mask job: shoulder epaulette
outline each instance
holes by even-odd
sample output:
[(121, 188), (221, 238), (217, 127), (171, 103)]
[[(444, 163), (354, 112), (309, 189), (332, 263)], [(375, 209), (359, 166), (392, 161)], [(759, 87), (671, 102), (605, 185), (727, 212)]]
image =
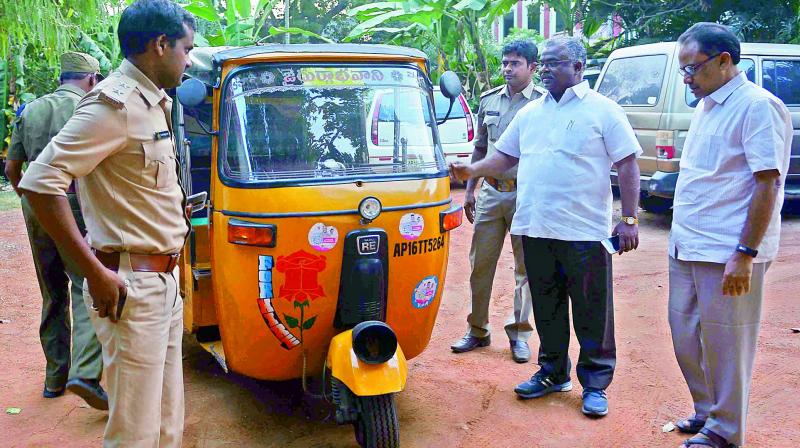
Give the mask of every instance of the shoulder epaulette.
[(534, 89), (535, 91), (544, 96), (545, 95), (546, 95), (550, 92), (544, 88), (540, 86), (536, 85), (535, 84)]
[(480, 98), (482, 98), (488, 95), (495, 93), (499, 91), (505, 87), (505, 84), (498, 86), (491, 89), (482, 93), (481, 92)]
[(106, 86), (102, 88), (98, 98), (118, 109), (122, 108), (130, 95), (133, 92), (137, 85), (136, 81), (124, 75), (120, 74), (119, 76), (109, 80)]

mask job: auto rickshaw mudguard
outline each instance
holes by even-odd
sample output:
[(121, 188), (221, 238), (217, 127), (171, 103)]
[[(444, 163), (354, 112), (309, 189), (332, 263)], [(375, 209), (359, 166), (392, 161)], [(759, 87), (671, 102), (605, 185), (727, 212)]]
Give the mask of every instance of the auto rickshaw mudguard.
[(331, 369), (332, 375), (343, 383), (357, 396), (373, 396), (399, 392), (404, 389), (407, 378), (407, 361), (399, 344), (393, 357), (384, 363), (378, 364), (369, 364), (362, 361), (358, 358), (353, 349), (352, 338), (352, 330), (348, 330), (333, 337), (330, 343), (327, 358), (327, 365)]

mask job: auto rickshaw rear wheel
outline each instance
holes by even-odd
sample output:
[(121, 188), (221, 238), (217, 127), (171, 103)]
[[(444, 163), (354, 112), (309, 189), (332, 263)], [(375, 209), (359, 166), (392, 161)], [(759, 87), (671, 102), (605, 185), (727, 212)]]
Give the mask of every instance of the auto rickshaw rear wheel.
[(399, 425), (394, 398), (394, 393), (374, 396), (355, 396), (354, 399), (357, 412), (357, 417), (354, 423), (355, 434), (357, 441), (362, 448), (394, 448), (399, 447)]

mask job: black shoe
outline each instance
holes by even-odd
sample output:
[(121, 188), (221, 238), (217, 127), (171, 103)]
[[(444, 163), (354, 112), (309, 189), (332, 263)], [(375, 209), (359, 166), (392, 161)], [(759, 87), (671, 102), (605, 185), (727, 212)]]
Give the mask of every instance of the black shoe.
[(65, 388), (63, 387), (57, 390), (49, 390), (46, 385), (43, 390), (42, 396), (45, 398), (56, 398), (62, 396), (65, 392)]
[(101, 410), (108, 410), (109, 408), (107, 395), (103, 388), (100, 385), (98, 380), (80, 379), (72, 379), (67, 382), (66, 388), (71, 392), (81, 397), (93, 408)]
[(530, 349), (526, 341), (510, 341), (512, 359), (518, 363), (525, 363), (529, 361), (531, 356)]
[(462, 353), (471, 351), (479, 347), (485, 347), (490, 345), (490, 335), (482, 338), (477, 337), (467, 334), (461, 339), (450, 347), (454, 353)]

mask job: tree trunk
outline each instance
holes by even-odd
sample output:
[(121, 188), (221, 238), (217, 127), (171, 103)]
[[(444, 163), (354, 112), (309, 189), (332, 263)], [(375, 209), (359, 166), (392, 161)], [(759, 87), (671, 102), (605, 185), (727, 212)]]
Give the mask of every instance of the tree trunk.
[(481, 78), (480, 81), (482, 83), (481, 90), (485, 90), (491, 86), (491, 79), (485, 54), (479, 39), (479, 33), (477, 27), (477, 22), (472, 14), (466, 17), (466, 28), (472, 42), (474, 51), (476, 55), (479, 72)]

